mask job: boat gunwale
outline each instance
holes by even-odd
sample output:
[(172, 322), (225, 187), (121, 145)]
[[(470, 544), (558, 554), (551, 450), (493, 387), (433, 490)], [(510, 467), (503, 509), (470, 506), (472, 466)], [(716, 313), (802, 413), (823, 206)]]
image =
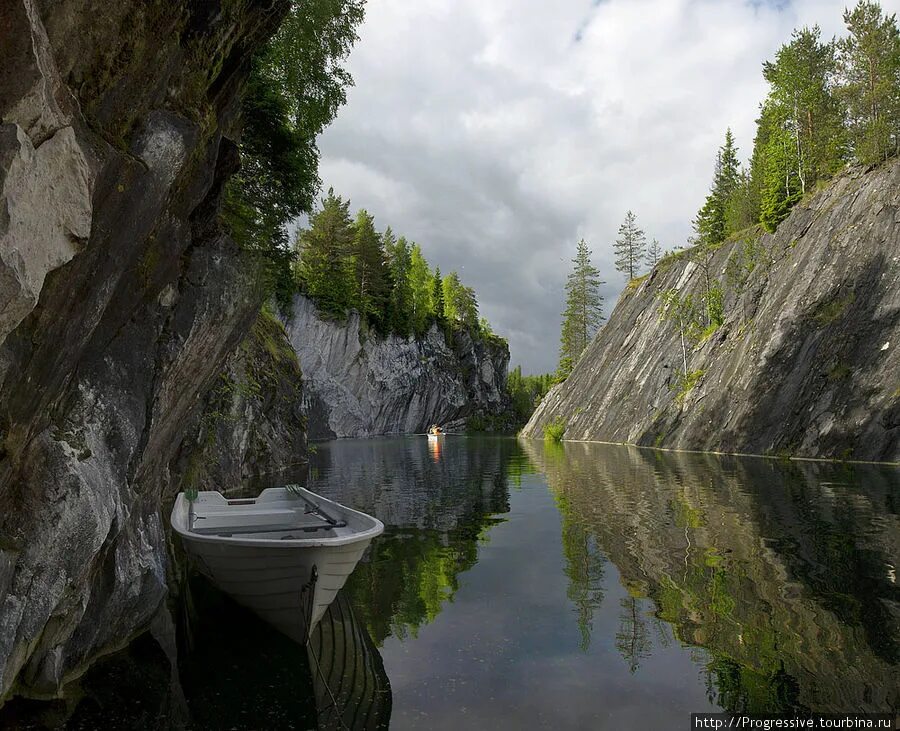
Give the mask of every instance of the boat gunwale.
[[(259, 538), (226, 536), (213, 534), (202, 534), (191, 531), (187, 526), (186, 518), (190, 510), (189, 502), (184, 492), (178, 494), (170, 516), (170, 526), (184, 539), (201, 543), (263, 548), (280, 548), (285, 549), (338, 547), (371, 540), (384, 532), (384, 524), (375, 517), (348, 507), (305, 489), (300, 488), (308, 495), (321, 502), (373, 523), (372, 527), (362, 531), (355, 531), (349, 535), (312, 538)], [(217, 492), (221, 495), (220, 491), (212, 490), (206, 492)]]

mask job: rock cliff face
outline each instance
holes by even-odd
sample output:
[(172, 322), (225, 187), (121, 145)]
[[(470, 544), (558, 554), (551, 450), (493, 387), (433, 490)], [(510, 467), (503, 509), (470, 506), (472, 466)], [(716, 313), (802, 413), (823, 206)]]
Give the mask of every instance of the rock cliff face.
[(755, 232), (728, 242), (708, 257), (709, 276), (724, 283), (725, 324), (687, 350), (688, 370), (696, 383), (689, 390), (678, 384), (677, 372), (683, 371), (680, 337), (672, 323), (660, 320), (660, 295), (669, 289), (698, 300), (706, 290), (704, 258), (690, 251), (663, 260), (647, 277), (624, 291), (611, 317), (582, 356), (568, 379), (548, 394), (523, 431), (525, 436), (540, 437), (546, 424), (560, 419), (566, 424), (565, 439), (609, 441), (685, 449), (900, 461), (900, 162), (895, 161), (872, 171), (850, 171), (794, 209), (774, 236)]
[(270, 486), (274, 475), (285, 475), (296, 481), (307, 465), (306, 421), (302, 411), (303, 384), (298, 362), (281, 323), (266, 310), (262, 310), (246, 338), (228, 358), (221, 373), (203, 398), (202, 409), (196, 428), (186, 429), (186, 433), (197, 436), (183, 440), (173, 472), (181, 476), (181, 488), (215, 489), (225, 493), (238, 492), (247, 487), (255, 496), (258, 485)]
[(481, 420), (505, 414), (508, 408), (505, 386), (509, 354), (507, 346), (473, 339), (467, 334), (455, 333), (453, 345), (448, 345), (442, 332), (436, 326), (420, 339), (391, 336), (381, 339), (361, 335), (359, 317), (353, 312), (344, 324), (320, 318), (313, 303), (305, 297), (296, 296), (286, 329), (304, 372), (304, 406), (311, 438), (341, 437), (423, 432), (433, 423), (443, 424), (450, 431), (463, 429), (473, 418)]
[(0, 321), (0, 703), (12, 693), (50, 696), (96, 657), (125, 643), (158, 616), (167, 591), (166, 502), (184, 481), (185, 440), (194, 440), (209, 388), (256, 319), (264, 293), (252, 277), (253, 266), (216, 226), (221, 187), (237, 163), (234, 128), (239, 89), (253, 51), (275, 29), (286, 3), (149, 2), (91, 3), (76, 1), (9, 0), (0, 6)]

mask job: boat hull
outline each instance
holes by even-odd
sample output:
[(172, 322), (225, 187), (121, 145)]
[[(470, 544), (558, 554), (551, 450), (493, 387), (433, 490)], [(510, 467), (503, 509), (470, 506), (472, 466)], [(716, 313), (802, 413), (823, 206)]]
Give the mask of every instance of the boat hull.
[(342, 517), (362, 516), (372, 522), (372, 527), (355, 535), (350, 529), (344, 529), (345, 535), (329, 539), (274, 540), (270, 538), (225, 537), (193, 534), (189, 528), (189, 502), (180, 494), (172, 516), (172, 525), (181, 536), (184, 547), (197, 569), (221, 590), (293, 639), (304, 642), (343, 586), (375, 536), (383, 530), (383, 525), (375, 519), (315, 496), (330, 507), (343, 512)]

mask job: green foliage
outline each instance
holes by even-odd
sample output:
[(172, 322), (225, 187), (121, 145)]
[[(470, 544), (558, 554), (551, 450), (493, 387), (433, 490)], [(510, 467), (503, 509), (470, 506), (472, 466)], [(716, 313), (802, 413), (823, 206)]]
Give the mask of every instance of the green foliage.
[(764, 262), (767, 255), (765, 248), (762, 244), (759, 236), (753, 232), (744, 237), (737, 245), (733, 247), (732, 252), (726, 264), (725, 274), (726, 282), (731, 289), (735, 291), (738, 295), (742, 294), (752, 273), (757, 266)]
[(820, 43), (820, 28), (816, 26), (793, 31), (791, 42), (781, 47), (776, 54), (775, 62), (764, 63), (764, 77), (771, 87), (766, 102), (769, 109), (770, 120), (789, 140), (785, 154), (802, 194), (819, 179), (832, 174), (841, 164), (843, 153), (841, 111), (834, 94), (836, 66), (834, 41)]
[(544, 440), (553, 443), (558, 443), (562, 441), (567, 426), (564, 420), (561, 417), (547, 424), (544, 428)]
[(377, 331), (385, 334), (388, 330), (388, 317), (392, 286), (390, 278), (391, 274), (382, 236), (376, 232), (373, 217), (362, 208), (358, 213), (354, 226), (354, 233), (351, 251), (352, 267), (354, 276), (351, 301), (366, 323), (374, 325)]
[(260, 253), (270, 290), (284, 306), (292, 295), (291, 269), (296, 256), (289, 246), (285, 229), (286, 224), (311, 208), (319, 185), (316, 137), (333, 119), (346, 97), (346, 87), (353, 83), (350, 75), (341, 65), (356, 39), (356, 28), (363, 19), (363, 3), (359, 0), (314, 0), (310, 2), (292, 2), (287, 17), (273, 38), (252, 61), (251, 71), (242, 99), (241, 169), (226, 183), (222, 218), (237, 243), (243, 247)]
[(383, 236), (383, 243), (388, 262), (390, 273), (391, 289), (389, 303), (388, 320), (392, 331), (403, 337), (409, 335), (412, 329), (411, 317), (412, 303), (412, 295), (410, 285), (411, 252), (409, 244), (404, 237), (394, 238), (392, 230), (388, 227)]
[(508, 374), (507, 385), (507, 392), (511, 401), (514, 418), (517, 425), (522, 425), (526, 423), (543, 398), (552, 386), (554, 382), (552, 374), (528, 375), (523, 375), (521, 366), (517, 366)]
[(351, 308), (359, 311), (364, 326), (373, 328), (380, 335), (392, 333), (405, 337), (411, 334), (423, 335), (434, 322), (444, 326), (447, 337), (451, 337), (454, 330), (466, 331), (474, 338), (505, 345), (505, 340), (494, 334), (488, 322), (479, 316), (475, 291), (461, 282), (456, 271), (442, 278), (439, 268), (432, 272), (419, 246), (402, 237), (397, 239), (389, 227), (382, 235), (376, 230), (374, 218), (365, 210), (358, 211), (354, 222), (350, 217), (349, 204), (330, 190), (318, 209), (310, 216), (308, 228), (298, 231), (297, 248), (300, 262), (295, 266), (297, 286), (313, 300), (322, 313), (343, 320)]
[(795, 164), (791, 138), (788, 131), (779, 127), (774, 127), (768, 131), (766, 145), (763, 151), (764, 166), (760, 200), (760, 221), (767, 231), (774, 232), (802, 195), (801, 187)]
[(688, 294), (681, 296), (676, 289), (670, 289), (661, 293), (660, 298), (659, 316), (661, 320), (671, 323), (679, 335), (683, 360), (683, 368), (681, 374), (683, 378), (688, 376), (688, 367), (687, 350), (689, 345), (693, 345), (699, 338), (702, 332), (697, 306), (692, 295)]
[(850, 376), (852, 370), (845, 364), (841, 363), (837, 363), (830, 368), (827, 373), (829, 381), (840, 381)]
[(410, 319), (414, 333), (421, 334), (425, 332), (431, 320), (433, 313), (431, 309), (431, 293), (432, 275), (427, 262), (422, 254), (421, 249), (417, 244), (413, 244), (411, 251), (411, 262), (409, 274), (409, 282), (411, 293), (411, 305)]
[(573, 259), (573, 270), (568, 277), (566, 285), (566, 308), (563, 314), (560, 343), (560, 357), (558, 371), (561, 378), (567, 377), (574, 365), (597, 331), (603, 319), (603, 298), (600, 292), (600, 286), (605, 283), (600, 280), (600, 272), (591, 262), (591, 252), (582, 238), (577, 245), (576, 255)]
[[(439, 267), (436, 269), (432, 278), (431, 291), (431, 307), (435, 321), (440, 323), (444, 321), (445, 317), (445, 307), (443, 291), (443, 283)], [(477, 328), (477, 318), (475, 325)]]
[(647, 247), (646, 254), (646, 262), (652, 270), (658, 263), (662, 257), (662, 249), (658, 240), (654, 238)]
[(646, 241), (644, 232), (636, 225), (636, 217), (630, 209), (626, 214), (625, 219), (619, 228), (618, 235), (613, 247), (616, 256), (615, 265), (617, 270), (624, 273), (630, 280), (636, 277), (646, 255)]
[(842, 297), (838, 297), (818, 304), (813, 312), (812, 317), (813, 322), (819, 327), (825, 327), (830, 325), (837, 321), (843, 314), (848, 306), (852, 305), (855, 300), (855, 294), (852, 292)]
[(677, 403), (681, 403), (690, 391), (694, 388), (704, 375), (705, 371), (701, 369), (699, 369), (680, 374), (672, 385), (676, 393), (675, 399)]
[(704, 304), (706, 312), (707, 322), (707, 328), (711, 328), (714, 330), (719, 326), (724, 323), (724, 292), (721, 286), (718, 282), (713, 282), (706, 294), (704, 298)]
[(353, 291), (353, 262), (351, 255), (354, 246), (355, 230), (349, 212), (349, 201), (344, 201), (329, 188), (328, 194), (322, 201), (320, 210), (311, 215), (309, 228), (298, 232), (297, 245), (300, 256), (298, 276), (302, 291), (314, 300), (320, 310), (334, 317), (343, 318), (353, 302), (358, 300)]
[[(878, 163), (900, 152), (900, 36), (895, 15), (886, 15), (878, 3), (862, 0), (843, 14), (848, 37), (822, 42), (819, 26), (799, 28), (762, 68), (769, 89), (759, 117), (749, 169), (740, 172), (724, 210), (725, 232), (735, 232), (757, 222), (773, 233), (795, 204), (854, 157), (863, 164)], [(708, 199), (698, 218), (698, 227), (715, 241), (720, 229), (720, 208)]]
[(462, 284), (457, 273), (455, 271), (443, 278), (442, 285), (442, 290), (446, 319), (452, 323), (457, 323), (470, 330), (477, 328), (479, 323), (478, 307), (475, 293), (473, 289)]
[(862, 0), (851, 10), (846, 10), (843, 16), (849, 35), (838, 42), (840, 69), (843, 82), (839, 92), (846, 108), (850, 138), (856, 157), (864, 164), (880, 162), (900, 152), (900, 38), (895, 15), (886, 16), (878, 3)]
[(697, 243), (706, 247), (716, 247), (722, 243), (730, 232), (727, 226), (727, 215), (730, 201), (738, 188), (740, 177), (737, 149), (730, 129), (727, 129), (724, 143), (717, 153), (713, 181), (710, 192), (693, 223)]

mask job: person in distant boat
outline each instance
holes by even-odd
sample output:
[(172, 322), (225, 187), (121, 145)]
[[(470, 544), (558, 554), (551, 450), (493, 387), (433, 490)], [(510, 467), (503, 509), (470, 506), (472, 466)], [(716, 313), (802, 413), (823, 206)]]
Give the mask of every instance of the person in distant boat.
[(429, 434), (435, 435), (439, 435), (443, 433), (443, 432), (440, 426), (436, 425), (432, 425), (429, 430)]

